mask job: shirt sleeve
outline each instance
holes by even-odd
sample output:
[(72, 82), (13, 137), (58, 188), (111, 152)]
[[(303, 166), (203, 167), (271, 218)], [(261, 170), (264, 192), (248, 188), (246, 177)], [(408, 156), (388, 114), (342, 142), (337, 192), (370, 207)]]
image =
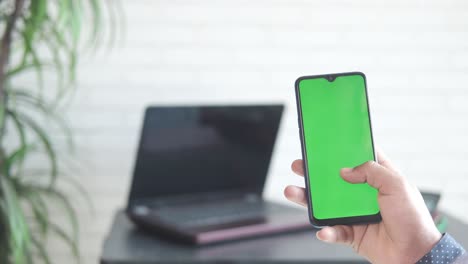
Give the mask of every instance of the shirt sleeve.
[(430, 252), (429, 252), (418, 261), (417, 264), (435, 263), (442, 264), (464, 263), (468, 263), (464, 261), (463, 262), (459, 262), (462, 258), (466, 260), (467, 253), (463, 247), (458, 243), (457, 243), (453, 237), (446, 233), (442, 237), (438, 243), (434, 246)]

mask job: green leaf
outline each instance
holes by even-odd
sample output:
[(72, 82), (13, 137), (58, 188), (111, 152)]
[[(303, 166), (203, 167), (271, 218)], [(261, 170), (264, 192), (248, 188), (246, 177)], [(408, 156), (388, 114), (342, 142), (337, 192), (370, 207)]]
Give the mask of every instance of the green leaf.
[(86, 204), (92, 213), (96, 212), (95, 211), (95, 209), (93, 203), (89, 194), (83, 186), (76, 180), (70, 177), (62, 177), (59, 179), (65, 181), (68, 183), (78, 191), (83, 198), (85, 200)]
[(49, 211), (47, 206), (41, 195), (35, 191), (31, 189), (27, 189), (19, 194), (27, 200), (37, 223), (39, 225), (41, 237), (44, 238), (48, 232), (50, 219), (49, 220), (48, 211)]
[[(19, 64), (9, 65), (5, 80), (10, 84), (17, 83), (14, 79), (19, 77), (22, 72), (35, 71), (39, 95), (24, 92), (20, 89), (14, 89), (8, 96), (8, 104), (0, 103), (0, 132), (6, 123), (13, 125), (20, 142), (20, 146), (6, 156), (0, 148), (2, 162), (8, 162), (0, 176), (0, 263), (30, 263), (41, 260), (46, 263), (51, 263), (41, 237), (31, 234), (31, 228), (40, 233), (52, 232), (69, 244), (75, 256), (79, 256), (77, 244), (78, 234), (78, 224), (75, 212), (67, 196), (55, 188), (58, 171), (57, 155), (53, 147), (52, 136), (44, 129), (50, 123), (40, 123), (30, 115), (22, 111), (27, 110), (48, 118), (58, 124), (71, 140), (70, 130), (57, 111), (59, 105), (75, 88), (74, 83), (76, 76), (79, 43), (85, 11), (84, 7), (89, 8), (92, 20), (89, 32), (96, 49), (102, 37), (102, 15), (104, 4), (99, 0), (31, 0), (25, 2), (25, 7), (15, 26), (14, 38), (12, 42), (12, 53), (6, 55), (10, 58), (19, 58)], [(12, 173), (23, 175), (21, 170), (23, 161), (32, 150), (27, 141), (30, 132), (37, 136), (39, 144), (44, 146), (46, 156), (50, 164), (50, 174), (51, 182), (38, 191), (36, 187), (32, 189), (22, 181), (28, 177), (16, 177)], [(74, 230), (70, 233), (53, 223), (48, 215), (49, 199), (57, 201), (65, 208), (65, 212)], [(50, 67), (54, 70), (58, 77), (56, 100), (44, 102), (42, 96), (44, 85), (44, 71)], [(70, 178), (70, 182), (84, 197), (89, 198), (82, 186)], [(0, 13), (0, 25), (9, 18), (9, 13), (3, 10)], [(111, 29), (114, 29), (116, 20), (120, 22), (121, 18), (117, 19), (111, 14)], [(22, 207), (29, 206), (28, 216), (34, 216), (27, 219)], [(50, 57), (44, 56), (43, 48), (50, 50)], [(111, 31), (110, 42), (114, 41), (114, 31)], [(37, 259), (34, 258), (33, 253), (37, 253)], [(116, 3), (112, 0), (107, 4)]]
[[(65, 82), (65, 76), (64, 65), (61, 58), (61, 46), (52, 38), (45, 36), (44, 39), (44, 43), (51, 53), (55, 71), (56, 71), (57, 80), (57, 86), (58, 90), (57, 94), (62, 94), (66, 87), (64, 87), (66, 83)], [(57, 99), (60, 96), (56, 96)]]
[(39, 254), (39, 256), (45, 264), (51, 264), (50, 258), (42, 241), (40, 241), (33, 236), (32, 239), (32, 243), (37, 250)]
[[(79, 260), (80, 257), (78, 243), (78, 219), (75, 210), (67, 196), (60, 191), (54, 188), (48, 188), (40, 185), (23, 182), (19, 184), (21, 186), (22, 190), (21, 194), (29, 196), (29, 199), (34, 199), (30, 205), (33, 205), (38, 214), (35, 214), (36, 219), (40, 218), (38, 222), (47, 225), (42, 227), (47, 230), (47, 233), (51, 233), (56, 235), (64, 241), (70, 248), (74, 256)], [(61, 227), (53, 222), (47, 215), (47, 206), (52, 206), (52, 202), (57, 202), (63, 209), (72, 229), (71, 236)], [(44, 203), (45, 199), (47, 199), (48, 203)]]
[(53, 233), (54, 233), (66, 243), (68, 244), (72, 251), (72, 253), (76, 259), (80, 262), (80, 256), (79, 249), (78, 245), (74, 239), (68, 235), (66, 231), (65, 231), (59, 226), (53, 223), (51, 223), (50, 228)]
[(15, 163), (22, 163), (26, 154), (30, 148), (30, 146), (28, 145), (23, 145), (16, 150), (9, 156), (6, 158), (3, 169), (5, 174), (7, 175), (11, 175), (11, 169)]
[(61, 28), (63, 24), (63, 18), (62, 20), (60, 16), (54, 18), (50, 16), (47, 16), (46, 19), (47, 29), (51, 32), (47, 32), (57, 43), (60, 46), (64, 49), (66, 49), (70, 50), (72, 47), (68, 43), (66, 40), (65, 36), (67, 32), (65, 31), (67, 30), (61, 30)]
[(122, 35), (122, 39), (125, 39), (126, 27), (125, 28), (126, 23), (126, 19), (124, 11), (120, 0), (117, 0), (109, 2), (108, 6), (109, 14), (109, 31), (110, 29), (109, 38), (109, 45), (111, 49), (113, 45), (113, 44), (117, 42), (117, 33), (121, 34)]
[(68, 21), (69, 14), (70, 10), (70, 1), (68, 0), (58, 0), (57, 3), (57, 8), (58, 12), (57, 17), (57, 24), (61, 26), (62, 25), (66, 22), (64, 21)]
[(72, 228), (72, 236), (68, 235), (62, 228), (50, 221), (48, 226), (50, 231), (54, 232), (62, 238), (71, 247), (73, 255), (78, 258), (80, 257), (78, 246), (78, 236), (79, 232), (77, 216), (75, 210), (70, 202), (68, 197), (58, 190), (50, 188), (46, 188), (39, 186), (30, 185), (29, 187), (35, 190), (39, 193), (57, 202), (61, 205), (65, 212), (69, 222)]
[(34, 36), (35, 31), (34, 27), (30, 26), (25, 28), (21, 33), (22, 39), (23, 39), (24, 51), (22, 60), (22, 64), (27, 65), (29, 57), (32, 61), (31, 64), (32, 64), (37, 76), (38, 83), (39, 89), (42, 92), (44, 84), (43, 71), (42, 66), (43, 64), (40, 59), (34, 46), (35, 41)]
[(73, 239), (76, 240), (78, 239), (78, 232), (79, 232), (76, 212), (70, 201), (68, 197), (60, 191), (56, 189), (52, 188), (46, 188), (41, 186), (33, 185), (29, 185), (29, 187), (36, 191), (40, 194), (45, 196), (57, 202), (61, 205), (65, 212), (69, 222), (72, 228), (73, 235)]
[(60, 30), (59, 28), (59, 24), (51, 18), (48, 17), (46, 25), (47, 29), (42, 38), (52, 54), (53, 61), (55, 65), (55, 69), (57, 70), (58, 83), (58, 91), (55, 100), (55, 104), (58, 105), (67, 93), (74, 88), (73, 83), (75, 81), (76, 63), (76, 50), (66, 41), (65, 36), (66, 31)]
[[(11, 69), (5, 74), (7, 79), (10, 79), (17, 75), (27, 71), (30, 70), (35, 70), (37, 65), (33, 63), (27, 63), (26, 61), (22, 61), (18, 66), (14, 67)], [(43, 68), (49, 65), (42, 63), (41, 63), (40, 67)]]
[(36, 28), (40, 28), (40, 25), (44, 22), (47, 12), (47, 1), (45, 0), (35, 0), (31, 2), (30, 8), (30, 12), (31, 20), (35, 25)]
[[(78, 239), (79, 230), (78, 226), (77, 217), (75, 210), (71, 204), (68, 198), (61, 192), (57, 190), (48, 190), (44, 193), (47, 195), (58, 202), (62, 204), (63, 208), (65, 211), (72, 228), (72, 237), (73, 241), (77, 241)], [(78, 249), (74, 251), (78, 252)]]
[[(7, 115), (12, 118), (11, 119), (18, 132), (20, 142), (20, 146), (19, 150), (23, 150), (23, 153), (18, 153), (18, 157), (21, 159), (18, 159), (18, 171), (21, 172), (22, 167), (25, 155), (28, 149), (28, 145), (26, 139), (26, 134), (25, 129), (23, 125), (20, 121), (18, 117), (15, 112), (7, 110)], [(5, 168), (6, 171), (10, 171), (12, 163), (10, 163), (7, 168)]]
[(54, 115), (56, 115), (53, 111), (53, 109), (47, 105), (43, 99), (34, 95), (30, 92), (19, 88), (15, 88), (15, 89), (8, 90), (7, 92), (10, 97), (16, 101), (19, 101), (24, 102), (32, 106), (43, 113), (46, 117)]
[[(63, 171), (60, 171), (59, 174), (64, 176), (58, 178), (59, 181), (63, 182), (68, 184), (76, 190), (84, 200), (91, 213), (95, 213), (95, 207), (94, 209), (93, 203), (89, 194), (86, 190), (81, 184), (80, 182), (79, 182), (70, 175), (67, 175), (67, 173)], [(35, 178), (45, 175), (47, 175), (48, 171), (47, 170), (37, 169), (29, 169), (31, 170), (27, 170), (23, 173), (27, 176), (35, 176)], [(26, 178), (23, 180), (28, 182), (24, 184), (35, 186), (39, 183), (41, 183), (41, 181), (40, 180), (36, 181), (29, 180)]]
[(50, 182), (50, 186), (54, 186), (57, 176), (58, 166), (57, 161), (56, 154), (51, 142), (46, 132), (31, 118), (24, 114), (18, 114), (19, 120), (28, 125), (32, 130), (36, 134), (43, 145), (47, 154), (47, 158), (48, 158), (50, 162), (51, 178)]
[(19, 101), (27, 104), (33, 107), (42, 112), (45, 116), (49, 118), (56, 123), (65, 135), (67, 141), (67, 145), (73, 153), (75, 146), (73, 139), (73, 134), (70, 127), (64, 119), (58, 114), (54, 112), (54, 109), (45, 104), (45, 102), (40, 98), (33, 95), (29, 92), (18, 89), (14, 89), (16, 90), (9, 91), (9, 95), (15, 98)]
[(30, 232), (26, 223), (22, 208), (21, 208), (16, 191), (11, 184), (9, 177), (3, 175), (0, 179), (0, 185), (2, 196), (3, 208), (2, 208), (5, 213), (6, 221), (3, 222), (7, 224), (6, 230), (8, 231), (9, 247), (11, 251), (11, 256), (15, 264), (16, 263), (26, 263), (30, 240)]
[(69, 23), (71, 35), (72, 39), (73, 47), (77, 47), (80, 35), (81, 29), (81, 20), (82, 10), (81, 1), (70, 1), (70, 10)]
[[(0, 133), (3, 133), (3, 128), (5, 124), (6, 108), (5, 104), (2, 102), (0, 102)], [(0, 134), (0, 138), (4, 138), (1, 136), (4, 136)]]
[(93, 30), (91, 35), (90, 36), (90, 40), (89, 42), (93, 48), (96, 45), (98, 45), (100, 37), (100, 32), (102, 20), (101, 15), (102, 11), (101, 10), (101, 5), (99, 1), (97, 0), (89, 0), (91, 6), (92, 16), (92, 20)]
[[(61, 51), (61, 52), (65, 54), (68, 61), (62, 65), (67, 65), (67, 68), (63, 67), (63, 71), (65, 74), (65, 68), (67, 73), (68, 88), (74, 88), (71, 84), (75, 81), (75, 77), (77, 56), (77, 48), (73, 41), (70, 45), (66, 39), (68, 31), (60, 29), (60, 23), (49, 18), (48, 19), (48, 30), (50, 30), (48, 38), (43, 38), (50, 43), (47, 45), (55, 44), (57, 48), (57, 52)], [(67, 89), (62, 89), (61, 92), (57, 98), (59, 101), (67, 91)]]

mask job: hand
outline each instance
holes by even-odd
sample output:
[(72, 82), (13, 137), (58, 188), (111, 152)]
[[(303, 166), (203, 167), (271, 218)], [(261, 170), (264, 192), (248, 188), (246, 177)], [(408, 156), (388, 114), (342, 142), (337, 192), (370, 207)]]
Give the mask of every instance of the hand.
[[(432, 247), (440, 240), (441, 234), (437, 229), (419, 191), (406, 180), (394, 167), (380, 151), (377, 156), (379, 163), (371, 161), (354, 168), (344, 168), (340, 172), (342, 178), (349, 183), (367, 183), (378, 190), (378, 201), (381, 212), (382, 219), (381, 223), (348, 226), (342, 225), (326, 227), (317, 232), (317, 238), (325, 242), (345, 244), (352, 247), (356, 252), (373, 263), (415, 263), (433, 248)], [(292, 201), (307, 207), (307, 196), (304, 188), (296, 186), (287, 186), (284, 191), (286, 197)], [(303, 160), (297, 160), (292, 163), (292, 170), (299, 175), (304, 176)]]

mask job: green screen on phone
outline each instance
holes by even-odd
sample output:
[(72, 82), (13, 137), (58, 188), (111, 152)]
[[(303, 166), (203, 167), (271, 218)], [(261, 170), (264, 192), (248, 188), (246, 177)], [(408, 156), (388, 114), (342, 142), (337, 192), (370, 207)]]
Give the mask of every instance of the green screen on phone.
[(377, 190), (366, 184), (349, 184), (340, 177), (340, 168), (354, 167), (370, 160), (375, 160), (364, 75), (357, 74), (338, 76), (334, 81), (329, 81), (325, 77), (315, 78), (304, 78), (299, 81), (298, 88), (302, 119), (304, 157), (309, 179), (309, 188), (314, 218), (321, 220), (328, 219), (374, 215), (379, 212), (377, 200)]

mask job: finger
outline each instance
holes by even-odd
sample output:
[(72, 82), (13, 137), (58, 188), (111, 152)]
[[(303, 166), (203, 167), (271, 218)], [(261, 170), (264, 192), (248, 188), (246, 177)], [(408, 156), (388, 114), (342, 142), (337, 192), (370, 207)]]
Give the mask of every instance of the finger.
[(388, 169), (396, 171), (396, 169), (395, 167), (389, 159), (388, 157), (383, 151), (380, 147), (376, 147), (377, 160), (379, 164), (383, 166), (384, 167), (388, 168)]
[(352, 245), (354, 233), (352, 228), (353, 227), (349, 226), (337, 225), (339, 226), (326, 227), (317, 232), (316, 235), (319, 240), (329, 243), (337, 243), (349, 245)]
[(304, 165), (302, 160), (300, 159), (293, 161), (291, 167), (294, 173), (295, 173), (300, 176), (304, 176)]
[(284, 193), (285, 197), (289, 200), (298, 204), (305, 206), (307, 206), (307, 198), (305, 190), (305, 188), (290, 185), (285, 188)]
[(371, 186), (379, 190), (383, 194), (389, 194), (393, 190), (398, 190), (402, 182), (402, 178), (399, 174), (392, 171), (388, 169), (373, 161), (370, 161), (365, 163), (354, 168), (345, 168), (340, 171), (342, 178), (348, 182), (353, 183), (367, 183)]

